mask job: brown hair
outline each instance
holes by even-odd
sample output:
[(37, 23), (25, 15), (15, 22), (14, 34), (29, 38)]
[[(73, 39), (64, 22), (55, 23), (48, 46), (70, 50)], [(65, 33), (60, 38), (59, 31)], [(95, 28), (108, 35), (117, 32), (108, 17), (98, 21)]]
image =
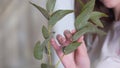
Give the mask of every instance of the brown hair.
[[(114, 14), (112, 10), (113, 9), (109, 9), (104, 6), (99, 0), (96, 0), (95, 6), (94, 10), (97, 11), (99, 11), (107, 14), (109, 17), (105, 18), (101, 18), (102, 23), (103, 21), (104, 26), (107, 26), (111, 24), (109, 23), (112, 23), (115, 19)], [(75, 15), (76, 17), (80, 14), (81, 6), (79, 2), (79, 0), (75, 0)], [(85, 3), (90, 0), (81, 0)]]

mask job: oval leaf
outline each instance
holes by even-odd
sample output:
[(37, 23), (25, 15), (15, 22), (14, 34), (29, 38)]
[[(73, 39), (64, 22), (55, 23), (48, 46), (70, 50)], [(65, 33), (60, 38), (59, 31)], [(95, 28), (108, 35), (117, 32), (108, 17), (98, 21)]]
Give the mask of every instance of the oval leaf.
[(53, 12), (55, 6), (56, 0), (48, 0), (46, 6), (47, 9), (50, 14)]
[(44, 63), (42, 63), (41, 66), (41, 68), (55, 68), (55, 66), (46, 64)]
[(30, 3), (38, 9), (44, 16), (48, 21), (50, 16), (49, 14), (45, 9), (31, 2)]
[(92, 23), (88, 23), (87, 26), (87, 28), (88, 26), (90, 30), (91, 29), (90, 33), (96, 33), (100, 35), (106, 35), (106, 32), (102, 31), (104, 30), (99, 29), (93, 24)]
[(96, 33), (100, 35), (104, 35), (107, 34), (103, 31), (99, 29), (94, 25), (90, 23), (88, 23), (87, 26), (86, 26), (80, 30), (75, 33), (72, 38), (73, 38), (73, 41), (79, 40), (77, 39), (87, 33)]
[(95, 11), (93, 13), (92, 11), (91, 17), (95, 17), (99, 18), (103, 17), (107, 17), (109, 16), (104, 13)]
[(54, 12), (50, 19), (48, 23), (50, 28), (51, 28), (61, 19), (66, 15), (73, 12), (73, 10), (59, 10), (55, 12)]
[(66, 55), (73, 52), (74, 51), (78, 48), (78, 45), (79, 47), (81, 43), (77, 42), (74, 42), (65, 47), (63, 47), (63, 53)]
[(90, 18), (92, 22), (98, 26), (103, 28), (104, 27), (101, 21), (97, 18)]
[(49, 38), (49, 32), (45, 26), (43, 26), (42, 29), (42, 33), (45, 39)]
[(43, 56), (43, 52), (45, 48), (45, 47), (50, 40), (51, 39), (48, 39), (44, 40), (44, 41), (41, 45), (40, 42), (37, 42), (35, 47), (34, 48), (34, 57), (39, 60), (42, 60)]
[(83, 36), (83, 35), (89, 31), (90, 31), (89, 28), (82, 28), (82, 29), (75, 33), (72, 38), (73, 38), (73, 41), (77, 41), (79, 37)]
[(100, 20), (101, 17), (109, 17), (105, 14), (100, 12), (95, 11), (94, 13), (93, 11), (90, 18), (93, 23), (100, 27), (104, 27), (101, 21)]
[(75, 28), (78, 30), (84, 27), (87, 23), (87, 22), (89, 19), (94, 8), (95, 0), (90, 0), (87, 4), (86, 3), (84, 7), (83, 7), (81, 12), (80, 15), (76, 18), (75, 23)]
[(40, 41), (38, 41), (35, 46), (34, 49), (34, 57), (39, 60), (42, 59), (42, 55), (41, 51), (42, 49), (41, 48)]

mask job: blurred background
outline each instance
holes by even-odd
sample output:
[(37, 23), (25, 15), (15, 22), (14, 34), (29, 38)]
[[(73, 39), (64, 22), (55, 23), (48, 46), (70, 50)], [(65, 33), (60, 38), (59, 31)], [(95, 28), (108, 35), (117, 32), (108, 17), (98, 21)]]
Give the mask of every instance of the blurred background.
[(29, 5), (29, 1), (33, 1), (32, 2), (37, 4), (45, 8), (46, 0), (0, 0), (0, 68), (40, 68), (40, 61), (36, 60), (33, 56), (33, 51), (35, 43), (39, 40), (43, 40), (42, 34), (41, 31), (41, 27), (42, 25), (46, 25), (46, 20), (42, 15), (35, 7), (30, 4)]

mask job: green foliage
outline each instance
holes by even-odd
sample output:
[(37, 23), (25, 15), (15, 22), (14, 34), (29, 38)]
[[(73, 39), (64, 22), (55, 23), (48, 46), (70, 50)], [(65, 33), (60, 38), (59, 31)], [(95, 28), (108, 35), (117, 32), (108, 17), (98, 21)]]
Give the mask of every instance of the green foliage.
[[(72, 39), (73, 37), (73, 41), (75, 41), (80, 37), (87, 33), (96, 33), (101, 35), (105, 35), (106, 33), (103, 31), (97, 28), (97, 26), (102, 27), (103, 27), (103, 25), (101, 21), (100, 20), (101, 17), (107, 17), (107, 15), (103, 13), (95, 11), (93, 11), (95, 3), (95, 0), (91, 0), (86, 4), (84, 5), (79, 16), (77, 18), (75, 22), (75, 26), (77, 30), (77, 32), (73, 35)], [(96, 25), (91, 24), (93, 23)], [(90, 20), (92, 21), (89, 21)]]
[(42, 28), (43, 37), (46, 39), (49, 38), (49, 33), (48, 29), (44, 26)]
[(55, 6), (56, 0), (48, 0), (46, 6), (47, 10), (51, 15), (53, 11)]
[[(43, 8), (31, 2), (30, 3), (38, 9), (44, 16), (48, 21), (48, 27), (50, 27), (48, 30), (44, 25), (42, 28), (42, 32), (43, 36), (45, 39), (42, 43), (41, 45), (40, 42), (37, 42), (34, 48), (34, 57), (39, 60), (41, 60), (43, 57), (43, 52), (45, 49), (46, 53), (46, 55), (47, 53), (49, 57), (48, 57), (50, 61), (51, 59), (50, 55), (51, 57), (50, 45), (50, 41), (49, 43), (50, 39), (50, 32), (52, 27), (61, 19), (66, 15), (73, 12), (73, 10), (60, 10), (53, 12), (55, 6), (56, 0), (48, 0), (46, 5), (46, 9)], [(49, 64), (41, 64), (41, 68), (55, 68), (52, 64), (51, 66), (51, 62), (49, 61)], [(49, 46), (46, 46), (47, 45)]]
[(30, 3), (34, 6), (43, 14), (45, 18), (49, 20), (50, 15), (49, 15), (48, 11), (47, 11), (43, 8), (31, 2)]
[(89, 19), (94, 8), (95, 0), (91, 0), (86, 4), (85, 5), (82, 9), (81, 13), (80, 14), (75, 21), (75, 26), (77, 30), (78, 30), (84, 27), (88, 22), (87, 22)]
[(49, 38), (45, 40), (44, 41), (41, 45), (40, 42), (37, 42), (34, 48), (34, 57), (39, 60), (42, 60), (43, 56), (43, 52), (45, 48), (45, 47), (50, 40)]
[[(80, 5), (81, 3), (82, 9), (80, 13), (76, 19), (75, 22), (76, 33), (74, 34), (72, 38), (73, 40), (73, 42), (67, 46), (62, 48), (64, 54), (66, 55), (75, 51), (81, 44), (82, 43), (77, 42), (78, 38), (82, 36), (87, 33), (95, 33), (100, 35), (104, 35), (107, 34), (103, 31), (97, 28), (99, 27), (103, 27), (103, 25), (101, 21), (100, 20), (101, 17), (107, 17), (107, 15), (103, 13), (97, 11), (93, 11), (95, 3), (95, 0), (91, 0), (85, 4), (80, 0), (79, 1)], [(72, 10), (58, 10), (54, 12), (53, 11), (55, 6), (56, 0), (48, 0), (46, 5), (46, 9), (43, 8), (31, 2), (30, 3), (38, 9), (45, 17), (48, 21), (48, 30), (44, 25), (42, 28), (42, 32), (43, 36), (45, 39), (42, 43), (41, 45), (40, 42), (37, 42), (34, 48), (34, 57), (39, 60), (41, 60), (43, 57), (43, 52), (45, 49), (46, 53), (47, 55), (48, 53), (48, 59), (50, 60), (51, 58), (50, 44), (50, 40), (51, 36), (50, 37), (51, 28), (60, 20), (65, 16), (70, 13), (75, 12)], [(49, 60), (49, 64), (41, 64), (41, 68), (55, 68), (55, 66), (51, 64), (51, 63)]]
[(34, 49), (34, 57), (39, 60), (43, 59), (42, 58), (42, 51), (41, 53), (42, 50), (40, 45), (40, 41), (38, 41), (35, 46)]
[(73, 12), (73, 10), (59, 10), (57, 11), (52, 14), (50, 19), (48, 23), (49, 27), (51, 28), (61, 19), (66, 15)]
[(41, 68), (55, 68), (55, 66), (46, 64), (42, 63), (44, 64), (41, 64)]
[(90, 18), (92, 21), (92, 22), (98, 26), (103, 28), (104, 27), (101, 21), (100, 20), (101, 17), (109, 17), (105, 14), (100, 12), (95, 11), (93, 12), (92, 13)]
[(73, 41), (75, 41), (80, 37), (87, 33), (96, 33), (101, 35), (105, 35), (106, 33), (103, 31), (99, 29), (91, 23), (89, 21), (88, 24), (83, 28), (75, 33), (72, 38), (73, 38)]
[(62, 48), (64, 49), (62, 49), (65, 55), (66, 55), (73, 52), (74, 51), (78, 48), (78, 45), (79, 47), (81, 43), (77, 42), (74, 42), (65, 47)]

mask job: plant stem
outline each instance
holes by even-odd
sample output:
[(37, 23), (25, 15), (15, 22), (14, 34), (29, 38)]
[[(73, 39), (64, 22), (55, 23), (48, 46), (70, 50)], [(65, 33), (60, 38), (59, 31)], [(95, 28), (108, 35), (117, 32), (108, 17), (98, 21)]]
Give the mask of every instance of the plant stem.
[(51, 52), (50, 42), (48, 42), (48, 52), (49, 52), (48, 56), (49, 60), (49, 64), (52, 65), (52, 63)]
[(60, 63), (61, 60), (63, 59), (64, 55), (61, 57), (60, 57), (59, 61), (58, 59), (56, 66), (55, 64), (55, 68), (57, 68)]
[[(51, 45), (49, 40), (48, 45), (48, 49), (47, 47), (48, 51), (48, 55), (49, 65), (52, 65), (52, 61), (51, 50)], [(49, 35), (52, 36), (50, 34), (50, 30), (52, 29), (47, 30), (49, 31)], [(50, 38), (51, 38), (51, 37), (50, 36)]]
[(60, 63), (60, 60), (58, 60), (56, 65), (55, 68), (57, 68)]

